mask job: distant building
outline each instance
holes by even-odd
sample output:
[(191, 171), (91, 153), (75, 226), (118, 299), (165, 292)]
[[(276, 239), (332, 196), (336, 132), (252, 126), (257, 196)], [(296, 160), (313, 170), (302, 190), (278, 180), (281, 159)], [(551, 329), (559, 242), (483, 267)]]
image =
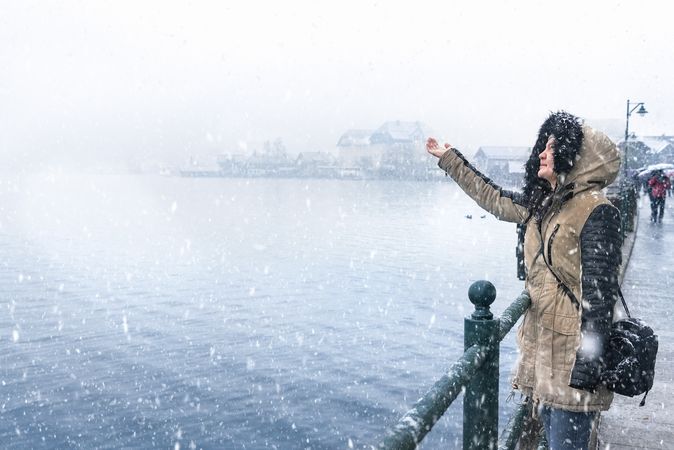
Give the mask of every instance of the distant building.
[(303, 176), (320, 177), (335, 177), (338, 173), (337, 168), (333, 156), (328, 153), (320, 152), (303, 152), (298, 155), (295, 161), (298, 174)]
[[(627, 157), (629, 161), (628, 168), (636, 168), (658, 163), (674, 163), (674, 136), (662, 135), (660, 136), (631, 136), (628, 141), (628, 145)], [(619, 148), (624, 151), (625, 145), (624, 138), (618, 144)]]
[(674, 136), (662, 136), (657, 136), (659, 137), (645, 136), (640, 140), (648, 147), (648, 152), (652, 163), (674, 163)]
[(423, 122), (388, 121), (375, 130), (349, 130), (342, 135), (337, 143), (338, 159), (339, 166), (343, 168), (359, 168), (364, 175), (375, 173), (379, 176), (405, 176), (426, 178), (428, 174), (427, 166), (433, 163), (425, 150), (425, 140), (434, 133)]
[(284, 154), (280, 155), (273, 155), (255, 152), (251, 155), (239, 154), (228, 154), (219, 156), (217, 162), (223, 176), (240, 176), (263, 177), (287, 177), (294, 176), (296, 169), (292, 161)]
[(372, 147), (370, 138), (373, 132), (372, 130), (356, 129), (352, 129), (345, 132), (338, 141), (337, 146), (337, 158), (341, 167), (374, 166), (376, 162), (380, 161), (382, 154), (382, 149)]
[(373, 145), (381, 144), (388, 145), (396, 145), (423, 144), (427, 138), (434, 133), (422, 122), (387, 121), (371, 135), (370, 140)]
[(524, 176), (525, 165), (532, 151), (532, 147), (492, 146), (483, 146), (478, 149), (474, 156), (475, 163), (478, 169), (498, 183), (510, 186), (516, 186), (521, 184)]

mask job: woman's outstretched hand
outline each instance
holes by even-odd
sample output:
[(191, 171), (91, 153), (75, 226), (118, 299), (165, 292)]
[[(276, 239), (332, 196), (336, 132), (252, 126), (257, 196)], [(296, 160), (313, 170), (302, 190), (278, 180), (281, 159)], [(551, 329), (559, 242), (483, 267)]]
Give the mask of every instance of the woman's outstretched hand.
[(429, 153), (436, 157), (440, 158), (452, 145), (445, 143), (443, 149), (433, 137), (429, 137), (426, 143), (426, 148)]

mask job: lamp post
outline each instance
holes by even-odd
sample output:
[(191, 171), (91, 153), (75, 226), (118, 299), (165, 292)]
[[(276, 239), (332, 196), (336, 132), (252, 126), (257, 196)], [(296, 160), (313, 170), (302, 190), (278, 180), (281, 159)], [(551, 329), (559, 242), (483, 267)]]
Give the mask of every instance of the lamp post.
[(641, 116), (648, 114), (643, 102), (631, 103), (628, 98), (626, 112), (626, 122), (624, 146), (624, 155), (623, 180), (621, 184), (621, 226), (623, 238), (624, 239), (627, 231), (633, 231), (633, 211), (635, 207), (636, 199), (636, 193), (634, 184), (628, 176), (628, 169), (627, 171), (628, 160), (629, 119), (632, 113), (638, 108), (637, 114)]
[(643, 102), (639, 102), (631, 104), (629, 98), (627, 101), (626, 115), (626, 119), (625, 138), (624, 143), (625, 147), (624, 152), (624, 168), (623, 172), (625, 177), (627, 177), (628, 148), (629, 130), (629, 119), (632, 113), (638, 108), (637, 114), (643, 117), (643, 116), (649, 112), (645, 108)]

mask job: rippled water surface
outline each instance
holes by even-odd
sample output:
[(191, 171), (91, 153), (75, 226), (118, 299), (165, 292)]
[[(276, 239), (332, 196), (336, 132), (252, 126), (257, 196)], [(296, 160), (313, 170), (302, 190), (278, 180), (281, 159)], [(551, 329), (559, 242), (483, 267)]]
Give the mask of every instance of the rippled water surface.
[[(515, 275), (515, 227), (484, 215), (456, 186), (444, 180), (434, 183), (379, 181), (202, 179), (122, 175), (77, 175), (55, 172), (0, 181), (0, 438), (5, 448), (356, 448), (375, 443), (462, 353), (463, 319), (472, 309), (466, 294), (471, 281), (489, 278), (499, 290), (493, 310), (500, 313), (524, 288)], [(451, 448), (462, 433), (460, 398), (426, 439), (424, 448)], [(504, 342), (500, 365), (507, 376), (515, 356), (511, 336)], [(501, 383), (501, 402), (509, 393), (506, 375)]]

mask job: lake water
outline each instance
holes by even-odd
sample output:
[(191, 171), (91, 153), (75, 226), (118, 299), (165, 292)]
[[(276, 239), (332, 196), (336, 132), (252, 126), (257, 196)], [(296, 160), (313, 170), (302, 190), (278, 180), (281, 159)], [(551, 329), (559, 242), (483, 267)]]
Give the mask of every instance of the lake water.
[[(376, 443), (462, 353), (463, 318), (473, 310), (466, 296), (471, 281), (489, 278), (499, 291), (492, 310), (499, 315), (524, 288), (516, 278), (514, 226), (487, 216), (451, 182), (347, 181), (325, 180), (211, 179), (121, 175), (78, 175), (54, 172), (6, 179), (0, 181), (0, 439), (3, 448), (357, 448)], [(429, 435), (422, 448), (452, 448), (461, 437), (461, 396)], [(515, 357), (512, 332), (502, 346), (502, 423), (512, 404), (503, 405), (508, 392), (508, 376)]]

